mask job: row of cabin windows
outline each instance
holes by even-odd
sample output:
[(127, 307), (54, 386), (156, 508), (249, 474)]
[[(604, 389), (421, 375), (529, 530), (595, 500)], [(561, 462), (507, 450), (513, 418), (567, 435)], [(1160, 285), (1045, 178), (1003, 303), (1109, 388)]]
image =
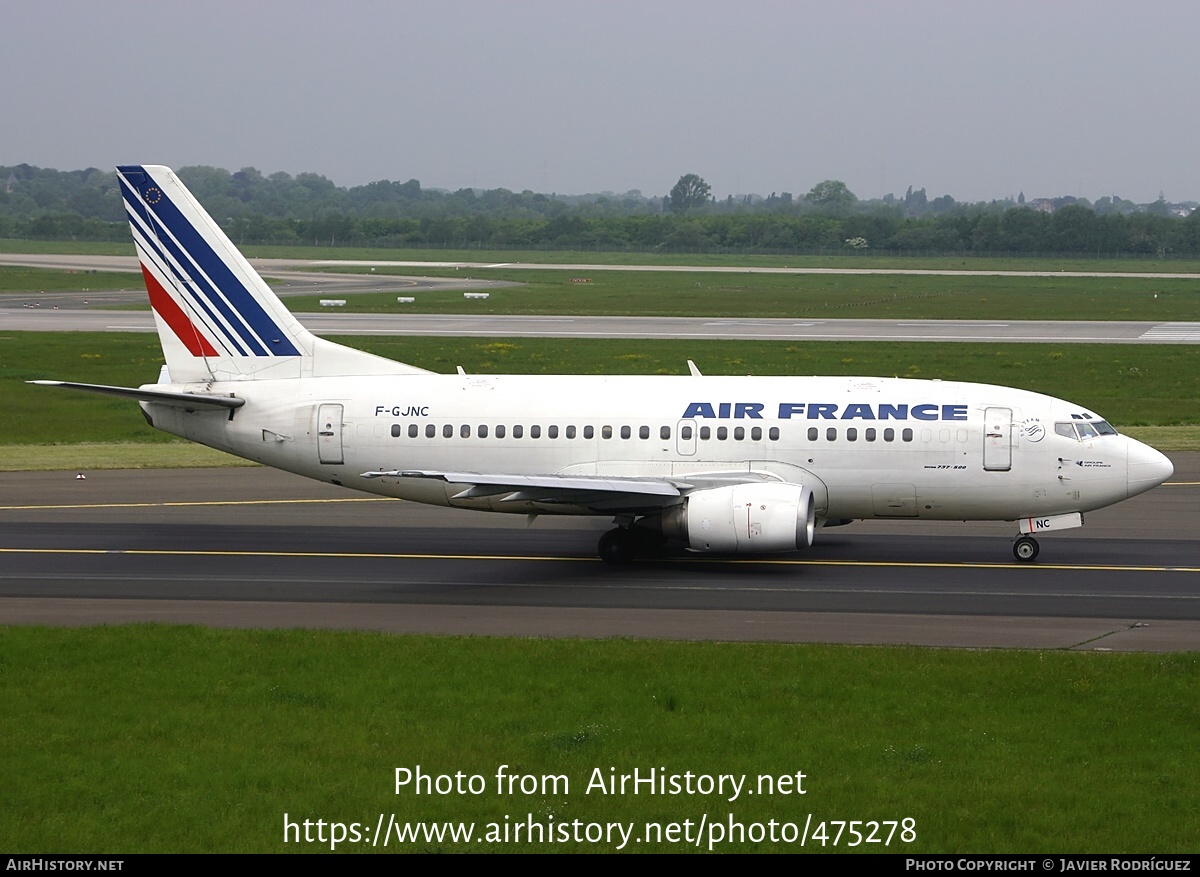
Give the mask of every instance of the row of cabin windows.
[[(510, 430), (504, 425), (496, 425), (493, 429), (483, 423), (473, 428), (468, 424), (463, 424), (457, 428), (460, 438), (487, 438), (491, 435), (502, 439), (510, 436), (515, 439), (523, 439), (526, 434), (524, 425), (513, 425)], [(581, 434), (583, 439), (593, 439), (596, 435), (596, 429), (590, 425), (578, 428), (572, 424), (561, 429), (561, 435), (568, 439), (574, 439)], [(624, 440), (633, 438), (633, 428), (627, 425), (622, 426), (617, 429), (606, 424), (599, 429), (601, 439), (612, 439), (616, 433)], [(764, 429), (756, 426), (749, 429), (737, 427), (732, 430), (732, 438), (737, 441), (745, 440), (748, 432), (751, 441), (762, 441)], [(555, 424), (545, 427), (545, 436), (549, 439), (560, 438), (560, 427)], [(423, 430), (424, 437), (431, 439), (438, 436), (438, 427), (434, 424), (426, 424)], [(421, 427), (416, 423), (408, 424), (407, 433), (408, 438), (418, 438), (422, 432)], [(450, 424), (443, 424), (440, 431), (442, 438), (454, 438), (456, 428)], [(541, 425), (533, 425), (528, 428), (528, 438), (541, 439), (543, 432)], [(680, 431), (680, 439), (691, 440), (696, 433), (691, 426), (683, 426)], [(717, 440), (724, 441), (730, 438), (730, 430), (726, 427), (719, 427), (715, 430)], [(643, 425), (638, 428), (638, 439), (650, 440), (651, 430), (650, 426)], [(670, 426), (660, 426), (659, 438), (665, 441), (671, 439), (672, 430)], [(712, 436), (712, 428), (705, 426), (698, 429), (700, 440), (709, 440)], [(770, 441), (778, 441), (780, 437), (780, 428), (772, 427), (766, 431)], [(400, 423), (391, 426), (391, 436), (399, 437), (405, 433)]]
[[(862, 437), (867, 442), (875, 442), (879, 437), (879, 431), (873, 427), (862, 429)], [(848, 427), (845, 432), (845, 440), (852, 442), (859, 441), (859, 429), (855, 427)], [(887, 442), (892, 442), (896, 440), (897, 431), (890, 427), (882, 430), (882, 441)], [(910, 428), (905, 428), (900, 431), (900, 437), (903, 442), (912, 442), (914, 438), (914, 431)], [(838, 437), (838, 428), (828, 427), (825, 431), (825, 438), (829, 441), (836, 441)], [(808, 441), (815, 441), (819, 440), (820, 430), (816, 427), (809, 427), (807, 434)]]
[[(701, 441), (709, 441), (715, 435), (716, 441), (725, 441), (731, 438), (735, 441), (762, 441), (764, 432), (762, 427), (716, 427), (702, 426), (695, 430), (689, 425), (680, 428), (680, 440), (691, 441), (696, 433)], [(506, 425), (497, 425), (493, 428), (483, 424), (474, 427), (463, 423), (458, 429), (459, 438), (488, 438), (490, 434), (499, 439), (507, 438), (510, 432)], [(880, 430), (870, 427), (861, 430), (863, 440), (893, 442), (897, 440), (897, 430), (890, 427)], [(561, 429), (566, 439), (574, 439), (581, 433), (585, 441), (595, 438), (595, 427), (588, 425), (579, 430), (572, 424)], [(843, 437), (850, 442), (857, 442), (860, 437), (859, 427), (848, 427)], [(545, 428), (546, 439), (557, 439), (560, 435), (560, 426), (550, 425)], [(455, 427), (449, 423), (441, 426), (441, 436), (447, 439), (455, 437)], [(907, 443), (914, 441), (914, 432), (910, 427), (899, 431), (900, 440)], [(434, 424), (426, 424), (423, 431), (425, 438), (437, 438), (438, 427)], [(818, 427), (809, 427), (806, 434), (809, 441), (820, 441), (821, 431)], [(525, 437), (524, 425), (515, 425), (511, 427), (511, 438), (520, 439)], [(778, 441), (781, 437), (779, 427), (771, 427), (765, 431), (769, 441)], [(529, 439), (542, 438), (542, 426), (533, 424), (528, 430)], [(840, 431), (833, 426), (825, 429), (826, 441), (837, 441)], [(418, 424), (408, 424), (407, 433), (409, 438), (418, 438), (422, 431)], [(620, 426), (618, 433), (622, 440), (632, 439), (632, 426)], [(614, 438), (614, 427), (606, 425), (600, 428), (601, 439)], [(650, 426), (643, 425), (638, 428), (638, 439), (649, 440), (651, 433)], [(659, 438), (665, 441), (671, 439), (671, 426), (660, 426)], [(400, 437), (404, 431), (400, 424), (394, 424), (391, 429), (392, 437)]]

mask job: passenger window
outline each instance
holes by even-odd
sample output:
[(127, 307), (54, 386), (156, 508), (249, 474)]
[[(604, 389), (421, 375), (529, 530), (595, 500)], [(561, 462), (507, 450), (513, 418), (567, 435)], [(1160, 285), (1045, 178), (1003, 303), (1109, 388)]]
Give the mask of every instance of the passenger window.
[(400, 437), (401, 433), (401, 427), (398, 423), (391, 426), (391, 433), (392, 437)]
[(717, 439), (721, 441), (725, 441), (728, 437), (728, 431), (726, 427), (717, 427)]
[(639, 438), (644, 440), (649, 439), (650, 435), (650, 427), (644, 425), (639, 428)]
[(857, 440), (858, 434), (857, 428), (851, 427), (847, 429), (846, 436), (847, 440), (852, 442)]
[(914, 434), (912, 428), (905, 428), (902, 433), (902, 440), (905, 442), (912, 442)]
[(552, 425), (547, 428), (547, 437), (550, 439), (557, 439), (559, 431), (557, 425)]
[(487, 438), (489, 433), (488, 427), (485, 425), (479, 425), (477, 429), (477, 433), (479, 438)]
[(497, 425), (495, 428), (495, 437), (499, 439), (505, 438), (506, 432), (506, 427), (503, 425)]
[(890, 428), (885, 428), (883, 436), (885, 442), (893, 442), (895, 439), (895, 429), (888, 427)]
[(837, 437), (837, 429), (832, 427), (827, 428), (826, 435), (826, 441), (836, 441)]
[(693, 427), (689, 426), (682, 426), (680, 436), (682, 440), (691, 440), (693, 436)]
[(769, 430), (769, 439), (772, 441), (778, 441), (780, 437), (780, 431), (778, 427), (771, 427)]
[(565, 435), (567, 439), (572, 439), (576, 438), (576, 427), (573, 425), (568, 425), (565, 430)]
[(539, 439), (541, 435), (541, 429), (540, 425), (532, 425), (530, 428), (530, 435), (531, 439)]
[(416, 438), (418, 435), (419, 429), (418, 425), (414, 423), (409, 425), (408, 430), (408, 438)]
[(814, 427), (810, 427), (807, 432), (807, 437), (809, 441), (814, 441), (818, 440), (819, 434), (818, 428)]
[(669, 440), (671, 436), (671, 428), (668, 426), (662, 426), (660, 429), (660, 440)]
[(449, 424), (444, 424), (442, 433), (444, 438), (452, 438), (453, 434), (453, 426)]
[(514, 439), (519, 439), (523, 438), (524, 430), (522, 425), (514, 425), (513, 430), (513, 435)]
[(584, 427), (583, 434), (584, 439), (592, 439), (594, 436), (594, 428), (589, 425)]
[(733, 432), (733, 436), (736, 441), (743, 441), (745, 438), (745, 429), (742, 427), (736, 427)]
[(601, 434), (603, 439), (611, 439), (613, 435), (612, 427), (610, 425), (606, 425), (602, 427)]
[(431, 424), (427, 424), (425, 430), (425, 437), (429, 439), (435, 438), (436, 434), (436, 429), (435, 425)]
[(865, 440), (868, 442), (872, 442), (876, 441), (877, 433), (875, 428), (867, 428), (865, 431)]
[(753, 427), (751, 430), (751, 439), (754, 441), (761, 441), (762, 437), (762, 431), (761, 427)]
[(465, 439), (470, 437), (471, 433), (471, 429), (469, 425), (463, 424), (460, 428), (460, 436)]
[(620, 434), (622, 439), (629, 439), (631, 436), (631, 428), (627, 425), (621, 426)]
[(702, 440), (709, 440), (711, 436), (711, 428), (707, 426), (702, 426), (699, 430), (699, 438)]

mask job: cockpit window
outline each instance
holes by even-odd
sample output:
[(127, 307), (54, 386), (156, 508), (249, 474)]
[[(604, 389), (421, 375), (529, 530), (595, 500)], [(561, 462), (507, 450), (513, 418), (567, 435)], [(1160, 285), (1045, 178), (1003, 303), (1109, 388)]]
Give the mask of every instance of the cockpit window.
[(1118, 434), (1117, 430), (1104, 420), (1086, 421), (1077, 420), (1070, 422), (1059, 422), (1055, 424), (1055, 431), (1058, 435), (1081, 441), (1092, 439), (1102, 436)]

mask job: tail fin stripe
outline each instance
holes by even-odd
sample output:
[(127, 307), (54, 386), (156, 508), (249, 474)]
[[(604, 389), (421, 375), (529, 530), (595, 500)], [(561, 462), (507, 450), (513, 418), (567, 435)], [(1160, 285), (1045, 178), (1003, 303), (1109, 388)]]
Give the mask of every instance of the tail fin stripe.
[[(169, 281), (171, 286), (193, 311), (202, 310), (211, 322), (210, 329), (218, 329), (241, 355), (270, 355), (262, 341), (254, 337), (253, 332), (230, 303), (208, 279), (192, 257), (178, 242), (171, 231), (145, 201), (131, 191), (126, 196), (128, 205), (130, 198), (145, 211), (128, 210), (135, 233), (135, 240), (147, 254), (153, 253), (162, 278)], [(159, 194), (160, 204), (166, 197)]]
[(159, 223), (146, 204), (131, 192), (126, 195), (127, 215), (130, 219), (131, 229), (142, 260), (150, 264), (166, 290), (173, 290), (180, 308), (203, 322), (215, 339), (224, 339), (225, 354), (233, 352), (242, 356), (263, 355), (261, 346), (253, 354), (249, 352), (253, 345), (243, 342), (250, 330), (245, 326), (227, 302), (218, 296), (216, 303), (225, 317), (215, 311), (212, 297), (198, 294), (202, 287), (189, 278), (200, 275), (194, 267), (189, 271), (182, 266), (181, 258), (186, 256), (172, 239), (169, 231)]
[[(266, 313), (241, 282), (229, 269), (203, 238), (169, 200), (165, 195), (151, 211), (160, 222), (165, 218), (164, 224), (169, 233), (167, 247), (181, 264), (195, 266), (197, 273), (192, 276), (195, 286), (231, 323), (252, 350), (259, 355), (296, 355), (300, 354), (286, 340), (284, 333)], [(272, 350), (269, 339), (279, 339), (278, 350)]]
[(152, 272), (143, 263), (142, 270), (150, 299), (152, 308), (158, 313), (193, 356), (218, 356), (217, 351), (162, 286)]
[[(199, 319), (215, 340), (221, 343), (225, 354), (250, 355), (237, 336), (213, 310), (205, 299), (191, 292), (184, 273), (158, 244), (159, 239), (146, 233), (141, 223), (131, 215), (131, 227), (143, 266), (150, 269), (160, 281), (160, 286), (178, 310), (186, 316), (188, 310), (195, 319)], [(163, 283), (178, 292), (181, 301), (176, 301)]]
[[(219, 311), (251, 350), (262, 356), (295, 356), (301, 354), (290, 342), (287, 334), (276, 323), (200, 232), (161, 189), (152, 185), (153, 179), (147, 174), (141, 193), (135, 193), (129, 182), (121, 181), (127, 199), (145, 210), (153, 222), (162, 226), (167, 234), (158, 238), (179, 265), (193, 267), (192, 280), (196, 290)], [(146, 191), (154, 189), (153, 203), (146, 199)], [(145, 172), (141, 167), (127, 169)]]

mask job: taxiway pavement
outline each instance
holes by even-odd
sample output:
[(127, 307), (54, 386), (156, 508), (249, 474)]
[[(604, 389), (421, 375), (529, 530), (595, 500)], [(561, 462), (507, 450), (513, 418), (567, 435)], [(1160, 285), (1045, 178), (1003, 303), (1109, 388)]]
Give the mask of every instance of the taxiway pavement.
[(1014, 525), (868, 521), (820, 532), (813, 550), (779, 557), (712, 559), (677, 551), (617, 569), (599, 562), (593, 551), (604, 520), (541, 518), (529, 528), (523, 518), (442, 509), (370, 497), (263, 468), (92, 472), (84, 481), (65, 473), (0, 473), (0, 621), (5, 623), (86, 624), (149, 620), (249, 627), (330, 627), (453, 634), (805, 641), (969, 647), (1011, 647), (1169, 651), (1200, 650), (1200, 543), (1193, 536), (1200, 491), (1200, 453), (1180, 453), (1172, 481), (1152, 492), (1088, 516), (1084, 529), (1045, 535), (1038, 563), (1017, 564), (1009, 551)]

